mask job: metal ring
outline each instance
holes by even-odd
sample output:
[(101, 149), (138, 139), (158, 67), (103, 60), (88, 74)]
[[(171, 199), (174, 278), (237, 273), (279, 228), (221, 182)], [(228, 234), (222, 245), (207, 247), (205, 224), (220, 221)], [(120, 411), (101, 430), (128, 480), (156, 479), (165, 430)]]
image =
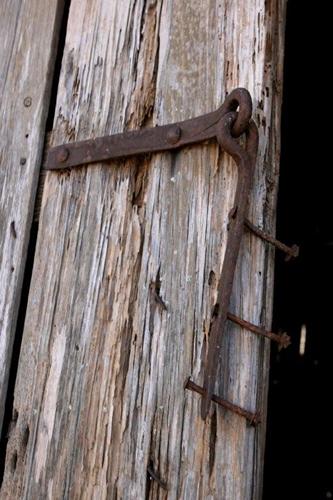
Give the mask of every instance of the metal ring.
[(228, 111), (236, 111), (238, 108), (238, 115), (234, 124), (231, 130), (232, 136), (237, 138), (241, 135), (247, 130), (249, 122), (251, 118), (252, 112), (252, 100), (249, 92), (244, 88), (238, 88), (234, 90), (226, 97), (225, 104)]

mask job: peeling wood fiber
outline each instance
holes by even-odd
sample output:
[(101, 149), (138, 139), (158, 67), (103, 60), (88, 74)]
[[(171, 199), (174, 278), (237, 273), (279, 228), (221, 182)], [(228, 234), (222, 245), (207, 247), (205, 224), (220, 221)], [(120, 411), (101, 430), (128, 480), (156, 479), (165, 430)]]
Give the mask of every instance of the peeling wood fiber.
[[(200, 419), (200, 396), (183, 390), (188, 377), (202, 384), (202, 365), (209, 340), (208, 331), (227, 239), (228, 212), (232, 206), (238, 172), (232, 160), (212, 144), (191, 147), (176, 153), (166, 153), (46, 175), (36, 253), (14, 401), (16, 419), (8, 443), (4, 484), (1, 492), (4, 498), (137, 499), (260, 499), (265, 425), (254, 430), (241, 418), (214, 405), (206, 422)], [(260, 147), (248, 218), (273, 232), (278, 172), (282, 52), (285, 1), (253, 0), (194, 0), (188, 3), (176, 0), (72, 0), (57, 100), (52, 145), (139, 127), (163, 124), (192, 117), (218, 108), (227, 92), (240, 85), (248, 88), (254, 98), (254, 117), (260, 129)], [(269, 355), (269, 343), (229, 323), (223, 342), (223, 356), (215, 393), (249, 410), (265, 412)], [(247, 320), (270, 328), (272, 299), (273, 250), (254, 235), (245, 234), (236, 274), (230, 310)], [(147, 466), (167, 485), (168, 492), (147, 474)]]

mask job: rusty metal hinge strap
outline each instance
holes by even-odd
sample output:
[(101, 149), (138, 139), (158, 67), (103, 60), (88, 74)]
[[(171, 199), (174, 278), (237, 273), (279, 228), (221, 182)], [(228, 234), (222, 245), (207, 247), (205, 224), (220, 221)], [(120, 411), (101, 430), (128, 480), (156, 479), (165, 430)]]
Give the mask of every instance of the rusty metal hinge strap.
[(71, 168), (83, 165), (142, 154), (159, 152), (177, 149), (182, 147), (216, 138), (221, 120), (226, 114), (239, 108), (237, 118), (232, 131), (235, 137), (240, 136), (246, 129), (252, 113), (252, 101), (250, 95), (246, 89), (239, 88), (232, 91), (219, 109), (201, 116), (172, 124), (137, 130), (76, 142), (60, 145), (49, 149), (44, 169), (49, 170)]

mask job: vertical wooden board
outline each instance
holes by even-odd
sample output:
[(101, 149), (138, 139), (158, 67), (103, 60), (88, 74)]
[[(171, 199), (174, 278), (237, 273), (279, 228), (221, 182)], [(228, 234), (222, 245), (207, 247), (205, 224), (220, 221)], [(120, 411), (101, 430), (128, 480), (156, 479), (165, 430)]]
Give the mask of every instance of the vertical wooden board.
[(0, 430), (1, 430), (12, 350), (18, 312), (35, 196), (43, 148), (45, 128), (56, 48), (56, 43), (63, 2), (62, 0), (52, 0), (45, 5), (39, 1), (1, 0), (0, 29), (1, 48), (0, 59), (0, 253)]
[[(69, 173), (47, 173), (36, 253), (15, 397), (16, 422), (8, 443), (3, 495), (12, 498), (90, 498), (246, 499), (259, 498), (263, 455), (264, 430), (249, 428), (241, 418), (214, 406), (205, 424), (200, 417), (200, 397), (183, 389), (189, 375), (200, 384), (210, 319), (227, 239), (227, 223), (237, 176), (233, 162), (213, 144), (196, 146), (179, 152), (78, 169)], [(188, 118), (215, 109), (233, 87), (246, 86), (254, 97), (255, 117), (260, 129), (260, 146), (249, 218), (273, 231), (277, 182), (281, 62), (280, 46), (284, 21), (284, 1), (148, 1), (72, 0), (54, 125), (53, 144), (139, 127)], [(265, 408), (269, 347), (250, 333), (229, 325), (223, 344), (223, 357), (216, 392), (252, 411)], [(242, 246), (232, 300), (231, 309), (251, 321), (269, 326), (271, 316), (272, 250), (252, 236), (246, 235)], [(148, 465), (167, 483), (168, 492), (147, 477)]]

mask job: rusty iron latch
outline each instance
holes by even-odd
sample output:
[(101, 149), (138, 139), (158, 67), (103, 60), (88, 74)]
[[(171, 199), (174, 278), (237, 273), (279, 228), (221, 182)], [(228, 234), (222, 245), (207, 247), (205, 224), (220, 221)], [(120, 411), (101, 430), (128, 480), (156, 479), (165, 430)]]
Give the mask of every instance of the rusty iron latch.
[[(229, 214), (228, 240), (217, 292), (217, 299), (211, 321), (208, 350), (204, 367), (203, 388), (188, 379), (186, 388), (202, 395), (201, 415), (204, 420), (208, 416), (211, 400), (244, 417), (254, 425), (260, 422), (260, 416), (256, 413), (252, 413), (229, 402), (214, 394), (215, 381), (221, 353), (222, 338), (227, 320), (238, 324), (252, 332), (277, 342), (280, 347), (287, 347), (290, 342), (289, 336), (275, 334), (235, 316), (229, 312), (229, 306), (237, 260), (240, 248), (241, 241), (245, 228), (286, 253), (289, 258), (298, 256), (298, 246), (289, 247), (278, 241), (251, 223), (246, 217), (249, 195), (253, 178), (258, 146), (258, 129), (251, 117), (252, 113), (252, 100), (248, 90), (239, 88), (232, 91), (218, 110), (201, 116), (173, 124), (138, 130), (57, 146), (50, 149), (44, 166), (45, 170), (61, 170), (78, 166), (136, 155), (175, 150), (186, 146), (213, 139), (217, 140), (222, 149), (232, 156), (238, 166), (238, 179), (233, 207)], [(244, 148), (236, 139), (243, 134), (247, 137)]]
[(139, 130), (129, 131), (123, 133), (57, 146), (49, 150), (44, 168), (50, 170), (70, 168), (92, 163), (142, 154), (174, 150), (186, 146), (208, 140), (218, 138), (222, 132), (223, 124), (227, 114), (235, 111), (239, 106), (239, 111), (231, 132), (237, 138), (247, 129), (252, 111), (252, 100), (247, 90), (239, 88), (231, 92), (218, 110), (201, 116), (178, 123)]

